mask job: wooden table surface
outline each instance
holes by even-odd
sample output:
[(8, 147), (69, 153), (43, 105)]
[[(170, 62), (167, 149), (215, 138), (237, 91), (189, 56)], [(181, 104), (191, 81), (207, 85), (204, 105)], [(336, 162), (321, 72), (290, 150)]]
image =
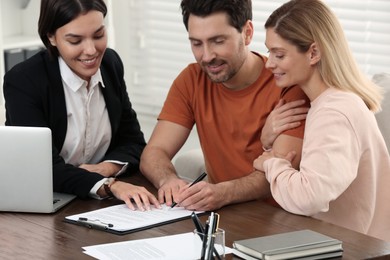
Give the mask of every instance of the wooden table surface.
[[(117, 235), (64, 222), (65, 216), (76, 214), (121, 203), (115, 199), (101, 200), (83, 200), (77, 199), (55, 214), (42, 214), (12, 213), (4, 212), (0, 213), (0, 259), (94, 259), (82, 252), (82, 247), (92, 245), (163, 236), (194, 231), (194, 225), (190, 219), (180, 221), (125, 235)], [(231, 205), (216, 211), (221, 217), (219, 226), (226, 231), (226, 246), (232, 247), (233, 241), (243, 239), (303, 229), (310, 229), (338, 239), (343, 241), (344, 252), (342, 259), (351, 259), (390, 258), (390, 243), (385, 242), (365, 235), (317, 220), (311, 218), (294, 215), (260, 201), (252, 201), (246, 203)], [(140, 173), (125, 179), (132, 183), (145, 186), (154, 192), (156, 191)], [(200, 218), (204, 223), (208, 215), (202, 215)], [(225, 259), (237, 259), (232, 255), (227, 255)]]

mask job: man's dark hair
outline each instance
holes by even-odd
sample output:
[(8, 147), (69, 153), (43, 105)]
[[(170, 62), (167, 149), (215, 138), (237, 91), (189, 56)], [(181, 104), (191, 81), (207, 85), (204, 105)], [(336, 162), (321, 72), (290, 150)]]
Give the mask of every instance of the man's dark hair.
[(40, 15), (38, 23), (38, 32), (41, 39), (43, 43), (46, 47), (51, 57), (58, 57), (59, 53), (56, 47), (51, 45), (48, 36), (50, 35), (54, 35), (57, 29), (72, 21), (80, 15), (88, 12), (94, 10), (102, 12), (105, 18), (107, 12), (107, 8), (103, 0), (41, 0)]
[(248, 20), (252, 20), (252, 5), (251, 0), (182, 0), (181, 5), (182, 12), (184, 24), (188, 32), (188, 22), (190, 14), (197, 16), (205, 17), (214, 13), (221, 12), (228, 14), (230, 24), (234, 27), (240, 32), (242, 32), (242, 28)]

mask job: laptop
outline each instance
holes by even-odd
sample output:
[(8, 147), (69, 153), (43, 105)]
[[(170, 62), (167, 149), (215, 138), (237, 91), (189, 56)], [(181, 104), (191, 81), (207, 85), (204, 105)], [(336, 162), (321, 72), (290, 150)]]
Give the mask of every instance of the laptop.
[(58, 193), (53, 193), (52, 156), (51, 129), (44, 127), (0, 126), (0, 211), (24, 212), (35, 213), (53, 213), (73, 200), (76, 196), (68, 194)]

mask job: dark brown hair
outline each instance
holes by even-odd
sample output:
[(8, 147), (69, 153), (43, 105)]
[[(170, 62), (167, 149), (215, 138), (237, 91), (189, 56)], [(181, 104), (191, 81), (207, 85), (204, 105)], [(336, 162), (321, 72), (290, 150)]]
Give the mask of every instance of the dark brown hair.
[(103, 0), (41, 0), (40, 14), (38, 24), (38, 32), (41, 39), (43, 43), (46, 47), (51, 57), (58, 57), (59, 53), (58, 52), (57, 47), (51, 45), (48, 36), (55, 34), (56, 30), (61, 27), (70, 22), (79, 16), (79, 15), (84, 14), (92, 10), (95, 10), (103, 13), (104, 17), (106, 16), (107, 12), (107, 8)]
[(248, 20), (252, 20), (252, 5), (251, 0), (182, 0), (181, 5), (182, 13), (183, 17), (183, 21), (186, 28), (188, 31), (188, 22), (190, 14), (203, 17), (207, 16), (214, 13), (221, 12), (226, 13), (229, 17), (230, 24), (234, 27), (240, 32), (242, 32), (242, 28)]

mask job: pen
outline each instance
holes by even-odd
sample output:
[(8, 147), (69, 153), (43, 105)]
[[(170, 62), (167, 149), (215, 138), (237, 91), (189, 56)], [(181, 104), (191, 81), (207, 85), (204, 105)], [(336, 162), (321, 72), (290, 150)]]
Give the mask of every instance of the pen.
[(207, 238), (205, 250), (204, 260), (210, 260), (212, 257), (212, 248), (214, 248), (213, 242), (214, 242), (213, 238), (212, 234), (213, 236), (215, 225), (215, 213), (213, 212), (211, 212), (209, 219), (207, 231), (205, 231), (205, 234)]
[(205, 260), (205, 255), (207, 244), (207, 236), (209, 228), (209, 225), (208, 220), (205, 225), (205, 228), (203, 234), (202, 248), (201, 253), (201, 260)]
[(198, 217), (195, 212), (192, 212), (191, 217), (193, 221), (197, 231), (200, 233), (204, 233), (204, 228), (201, 223)]
[(92, 229), (102, 230), (106, 230), (113, 227), (115, 225), (108, 223), (104, 223), (99, 220), (94, 220), (83, 217), (80, 217), (77, 221), (77, 223), (83, 226), (85, 226)]
[(217, 213), (215, 213), (215, 223), (213, 232), (215, 233), (215, 231), (216, 233), (219, 227), (219, 223), (220, 215)]
[[(205, 172), (203, 172), (200, 176), (191, 183), (189, 187), (190, 187), (199, 182), (204, 178), (206, 177), (207, 173)], [(171, 206), (171, 208), (175, 207), (177, 204), (175, 201)]]
[[(213, 233), (216, 233), (219, 227), (219, 223), (220, 215), (217, 213), (215, 213), (215, 215), (214, 228)], [(214, 253), (218, 260), (221, 260), (221, 258), (218, 252), (214, 246), (215, 245), (212, 245), (213, 249), (213, 253)]]

